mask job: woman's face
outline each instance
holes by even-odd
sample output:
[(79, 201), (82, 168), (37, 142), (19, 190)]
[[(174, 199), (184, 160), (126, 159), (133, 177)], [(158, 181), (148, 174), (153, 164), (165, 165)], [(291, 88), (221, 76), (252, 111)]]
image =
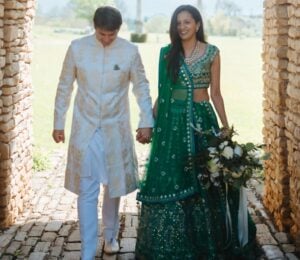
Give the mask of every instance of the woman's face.
[(199, 28), (200, 24), (195, 21), (191, 14), (187, 11), (181, 11), (177, 16), (177, 30), (180, 37), (182, 41), (190, 40), (196, 38), (196, 34)]

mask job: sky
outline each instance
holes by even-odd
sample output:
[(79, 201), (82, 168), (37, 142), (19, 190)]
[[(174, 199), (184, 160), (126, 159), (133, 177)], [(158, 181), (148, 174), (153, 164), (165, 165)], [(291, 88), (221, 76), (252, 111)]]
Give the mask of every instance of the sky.
[[(195, 5), (197, 1), (195, 0), (142, 0), (142, 17), (150, 17), (158, 14), (162, 14), (167, 16), (171, 16), (172, 12), (181, 4), (190, 4)], [(261, 15), (263, 12), (263, 0), (230, 0), (237, 4), (241, 9), (241, 14), (246, 15), (252, 14), (255, 15)], [(56, 6), (62, 7), (70, 0), (38, 0), (38, 2), (42, 7), (43, 12), (46, 12)], [(136, 13), (136, 0), (123, 0), (127, 7), (127, 16), (135, 17)], [(202, 0), (205, 11), (205, 15), (212, 15), (216, 1), (217, 0)]]
[[(164, 14), (170, 17), (172, 13), (180, 4), (190, 4), (194, 5), (198, 2), (195, 0), (142, 0), (142, 15), (150, 17), (156, 14)], [(234, 2), (239, 6), (240, 6), (242, 10), (242, 14), (262, 14), (263, 10), (263, 0), (231, 0)], [(203, 6), (207, 13), (210, 14), (213, 12), (216, 0), (203, 0)], [(126, 2), (128, 11), (135, 17), (136, 9), (136, 0), (129, 0)]]

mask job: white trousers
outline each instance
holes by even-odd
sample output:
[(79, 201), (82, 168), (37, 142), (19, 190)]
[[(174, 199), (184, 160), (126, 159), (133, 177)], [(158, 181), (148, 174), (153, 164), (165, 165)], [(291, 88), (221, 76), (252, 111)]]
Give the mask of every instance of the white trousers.
[[(83, 176), (80, 180), (80, 190), (78, 198), (78, 214), (80, 227), (81, 247), (81, 260), (92, 260), (95, 258), (98, 239), (98, 200), (101, 182), (105, 182), (106, 178), (104, 154), (102, 142), (101, 131), (97, 130), (94, 135), (89, 145), (83, 166)], [(109, 187), (104, 184), (104, 194), (102, 206), (102, 226), (104, 239), (109, 241), (110, 240), (117, 237), (119, 229), (119, 219), (118, 215), (120, 200), (120, 198), (109, 198)]]

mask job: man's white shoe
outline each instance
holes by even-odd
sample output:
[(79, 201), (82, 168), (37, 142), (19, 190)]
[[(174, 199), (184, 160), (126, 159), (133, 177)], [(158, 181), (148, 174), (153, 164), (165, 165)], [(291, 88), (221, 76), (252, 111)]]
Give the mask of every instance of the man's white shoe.
[(112, 239), (109, 241), (105, 240), (104, 247), (104, 252), (107, 254), (114, 254), (118, 252), (119, 252), (120, 249), (118, 241), (116, 239)]

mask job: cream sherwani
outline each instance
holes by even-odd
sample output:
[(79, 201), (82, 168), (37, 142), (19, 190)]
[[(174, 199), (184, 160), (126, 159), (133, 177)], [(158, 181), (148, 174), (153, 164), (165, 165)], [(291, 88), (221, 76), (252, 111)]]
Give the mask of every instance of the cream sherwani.
[(83, 161), (87, 147), (96, 129), (100, 128), (104, 136), (104, 145), (106, 168), (108, 178), (109, 196), (113, 198), (121, 196), (133, 191), (137, 188), (138, 177), (137, 172), (137, 162), (130, 123), (128, 90), (130, 81), (133, 83), (133, 91), (140, 109), (140, 120), (138, 128), (153, 127), (152, 108), (148, 83), (137, 47), (124, 39), (118, 37), (108, 46), (104, 48), (94, 34), (73, 41), (69, 47), (65, 58), (56, 96), (55, 105), (54, 129), (64, 129), (66, 115), (69, 105), (74, 81), (77, 80), (78, 87), (74, 103), (74, 108), (66, 171), (65, 188), (79, 195), (80, 177), (87, 177), (82, 169)]

